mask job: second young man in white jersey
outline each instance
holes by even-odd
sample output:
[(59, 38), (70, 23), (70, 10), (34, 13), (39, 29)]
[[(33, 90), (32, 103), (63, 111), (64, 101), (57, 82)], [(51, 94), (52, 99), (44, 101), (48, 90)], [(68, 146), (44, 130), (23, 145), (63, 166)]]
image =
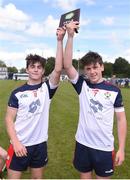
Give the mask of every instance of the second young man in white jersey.
[[(74, 29), (78, 27), (77, 22), (71, 21), (66, 27), (68, 35), (67, 43), (65, 48), (64, 61), (64, 67), (69, 78), (76, 91), (79, 96), (79, 104), (80, 108), (79, 113), (79, 121), (77, 130), (76, 135), (76, 145), (74, 159), (73, 163), (75, 167), (80, 173), (80, 179), (92, 179), (92, 171), (94, 170), (97, 178), (110, 178), (114, 171), (114, 164), (118, 166), (122, 164), (124, 160), (125, 156), (126, 125), (126, 118), (120, 89), (112, 85), (107, 83), (103, 80), (102, 73), (104, 69), (102, 58), (98, 53), (89, 51), (82, 59), (82, 61), (84, 68), (84, 72), (85, 76), (80, 76), (72, 64), (72, 55), (73, 43)], [(114, 143), (113, 128), (114, 112), (115, 112), (117, 120), (119, 147), (115, 156), (115, 162), (114, 159)]]

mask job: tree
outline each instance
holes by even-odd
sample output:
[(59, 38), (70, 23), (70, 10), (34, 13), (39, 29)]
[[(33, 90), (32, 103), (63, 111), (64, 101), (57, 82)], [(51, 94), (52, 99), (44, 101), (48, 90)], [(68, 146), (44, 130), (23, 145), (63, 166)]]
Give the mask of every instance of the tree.
[(17, 68), (13, 66), (14, 67), (8, 67), (8, 72), (13, 73), (17, 73), (18, 71), (18, 69)]
[(26, 73), (26, 68), (21, 68), (20, 71), (20, 73)]
[(126, 75), (129, 79), (130, 77), (130, 63), (128, 66), (128, 72), (127, 70)]
[(47, 76), (53, 71), (55, 64), (55, 58), (53, 57), (49, 57), (47, 60), (47, 62), (45, 66), (45, 76)]
[(114, 74), (118, 75), (120, 77), (126, 77), (126, 74), (128, 70), (129, 64), (127, 60), (121, 57), (120, 57), (116, 59), (114, 65), (113, 63), (113, 68)]
[(74, 60), (73, 58), (72, 63), (76, 70), (77, 68), (78, 70), (78, 62), (75, 58)]
[(113, 64), (109, 62), (104, 62), (104, 73), (103, 71), (104, 76), (109, 77), (111, 77), (113, 74)]
[(5, 65), (4, 61), (0, 60), (0, 67), (6, 67), (6, 63)]

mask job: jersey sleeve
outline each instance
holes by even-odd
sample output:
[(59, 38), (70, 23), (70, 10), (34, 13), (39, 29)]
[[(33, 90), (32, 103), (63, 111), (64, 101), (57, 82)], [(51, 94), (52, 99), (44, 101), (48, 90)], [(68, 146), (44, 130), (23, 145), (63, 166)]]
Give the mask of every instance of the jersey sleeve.
[(119, 90), (115, 101), (114, 106), (116, 112), (120, 112), (124, 111), (124, 108), (122, 96), (120, 89)]
[(8, 102), (8, 105), (9, 107), (18, 108), (18, 100), (14, 92), (12, 92)]
[(80, 75), (76, 76), (76, 77), (74, 80), (70, 80), (78, 95), (80, 94), (82, 89), (82, 85), (84, 80), (83, 76), (78, 76)]
[(49, 93), (49, 97), (51, 100), (54, 95), (58, 87), (58, 85), (55, 86), (51, 84), (51, 83), (48, 79), (46, 82), (48, 89)]

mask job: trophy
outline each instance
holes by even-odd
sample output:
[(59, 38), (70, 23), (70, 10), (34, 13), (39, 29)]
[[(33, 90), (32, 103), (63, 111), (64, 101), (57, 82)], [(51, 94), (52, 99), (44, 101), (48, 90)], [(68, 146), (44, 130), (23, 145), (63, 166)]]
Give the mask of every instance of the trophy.
[[(76, 9), (76, 10), (71, 11), (61, 15), (59, 26), (59, 27), (63, 27), (64, 25), (68, 23), (72, 20), (74, 21), (78, 21), (79, 23), (80, 13), (80, 9)], [(78, 33), (78, 30), (76, 29), (75, 28), (75, 32)]]

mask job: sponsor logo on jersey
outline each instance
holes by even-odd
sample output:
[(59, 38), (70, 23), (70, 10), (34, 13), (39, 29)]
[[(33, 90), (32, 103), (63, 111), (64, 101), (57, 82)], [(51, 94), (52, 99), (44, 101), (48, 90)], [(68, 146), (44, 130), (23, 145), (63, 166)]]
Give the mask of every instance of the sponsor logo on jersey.
[(103, 110), (103, 106), (100, 102), (93, 99), (90, 99), (90, 107), (93, 109), (94, 113), (99, 112), (97, 111), (102, 111)]
[(49, 161), (48, 160), (48, 157), (46, 157), (45, 162)]
[(21, 93), (20, 98), (25, 98), (29, 96), (26, 94), (22, 94)]
[(34, 113), (37, 109), (39, 105), (39, 108), (41, 104), (39, 99), (37, 99), (37, 100), (32, 102), (29, 106), (29, 112)]

